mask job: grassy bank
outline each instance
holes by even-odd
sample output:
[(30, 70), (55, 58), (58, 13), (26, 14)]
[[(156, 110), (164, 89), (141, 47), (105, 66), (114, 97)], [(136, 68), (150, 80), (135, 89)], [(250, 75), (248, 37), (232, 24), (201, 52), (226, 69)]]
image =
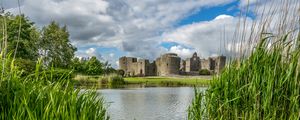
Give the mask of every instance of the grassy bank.
[[(120, 79), (124, 79), (124, 82), (116, 83), (114, 84), (119, 84), (120, 86), (118, 87), (126, 87), (126, 85), (138, 85), (146, 87), (156, 87), (160, 86), (169, 87), (191, 86), (208, 86), (210, 83), (210, 78), (209, 76), (199, 77), (190, 77), (186, 76), (184, 77), (137, 77), (117, 78)], [(74, 80), (77, 85), (84, 86), (89, 86), (101, 88), (101, 87), (105, 87), (109, 86), (109, 82), (106, 81), (111, 78), (116, 75), (102, 76), (93, 76), (77, 75), (74, 79)]]
[(208, 86), (210, 84), (210, 80), (209, 79), (193, 77), (128, 77), (130, 78), (125, 78), (126, 83), (131, 84), (143, 84), (151, 86), (151, 85), (156, 86)]
[(116, 88), (123, 87), (126, 83), (123, 78), (119, 75), (115, 74), (112, 74), (108, 75), (76, 75), (75, 78), (74, 77), (73, 81), (76, 85), (77, 86), (81, 88)]

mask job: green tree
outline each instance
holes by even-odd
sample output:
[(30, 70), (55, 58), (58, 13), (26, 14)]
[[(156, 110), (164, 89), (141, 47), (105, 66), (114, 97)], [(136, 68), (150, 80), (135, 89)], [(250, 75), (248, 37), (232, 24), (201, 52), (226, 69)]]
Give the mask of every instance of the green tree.
[(38, 30), (34, 25), (35, 24), (28, 19), (28, 18), (23, 15), (12, 15), (9, 12), (1, 16), (0, 14), (0, 21), (1, 25), (0, 29), (1, 51), (5, 53), (10, 53), (11, 57), (15, 57), (15, 65), (19, 67), (19, 69), (23, 70), (23, 75), (26, 75), (31, 73), (35, 68), (35, 64), (38, 57), (38, 42), (40, 39), (40, 34)]
[(90, 58), (86, 64), (86, 65), (85, 69), (87, 74), (90, 75), (96, 75), (103, 74), (103, 71), (102, 66), (103, 66), (101, 62), (94, 56)]
[(63, 68), (69, 68), (70, 66), (75, 53), (76, 49), (70, 42), (69, 37), (69, 33), (66, 26), (60, 27), (57, 23), (53, 21), (47, 26), (42, 29), (42, 38), (40, 44), (40, 50), (43, 57), (44, 55), (45, 61), (45, 63), (49, 65), (53, 65), (54, 67)]
[(75, 72), (80, 73), (85, 73), (85, 69), (83, 68), (85, 68), (86, 60), (81, 60), (77, 57), (76, 56), (73, 60), (72, 58), (72, 67), (71, 67)]
[(108, 63), (108, 61), (106, 61), (106, 63), (105, 61), (103, 65), (104, 73), (105, 74), (115, 73), (118, 71), (116, 70), (111, 66), (112, 65)]
[[(38, 44), (37, 44), (40, 37), (40, 34), (37, 29), (34, 25), (35, 24), (28, 19), (28, 18), (23, 15), (19, 15), (15, 16), (9, 13), (8, 13), (3, 16), (0, 16), (1, 21), (2, 25), (6, 26), (4, 30), (2, 26), (0, 29), (1, 33), (5, 33), (7, 37), (7, 46), (2, 46), (2, 50), (4, 47), (6, 51), (15, 53), (16, 51), (16, 58), (32, 60), (34, 61), (37, 60), (38, 56)], [(4, 38), (4, 34), (0, 34), (0, 38)]]

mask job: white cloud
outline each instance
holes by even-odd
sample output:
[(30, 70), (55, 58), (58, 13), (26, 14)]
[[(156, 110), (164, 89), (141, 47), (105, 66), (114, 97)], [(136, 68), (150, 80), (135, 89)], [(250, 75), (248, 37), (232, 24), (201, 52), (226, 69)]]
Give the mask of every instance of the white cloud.
[(89, 57), (93, 57), (94, 56), (101, 60), (103, 60), (103, 57), (96, 48), (91, 48), (84, 50), (80, 50), (76, 52), (76, 56), (79, 57), (87, 57), (85, 58)]
[(169, 51), (169, 52), (178, 54), (178, 55), (184, 59), (187, 58), (191, 57), (192, 55), (195, 51), (191, 49), (182, 47), (183, 46), (178, 45), (176, 46), (172, 46)]
[(114, 53), (110, 53), (109, 56), (113, 58), (115, 54)]
[(96, 53), (96, 49), (94, 48), (90, 48), (86, 50), (86, 54), (87, 54), (91, 56), (95, 55)]
[(115, 68), (119, 68), (119, 61), (116, 61), (115, 64), (116, 65)]
[[(206, 57), (210, 56), (214, 54), (226, 54), (226, 52), (225, 52), (227, 44), (232, 42), (237, 25), (239, 22), (239, 18), (230, 16), (228, 15), (218, 15), (214, 20), (195, 23), (180, 27), (172, 31), (164, 33), (163, 37), (164, 41), (175, 42), (194, 48), (201, 56)], [(250, 28), (250, 24), (248, 27), (247, 25), (247, 30), (251, 29)], [(249, 19), (247, 20), (251, 22), (251, 19), (247, 18)], [(225, 33), (225, 38), (224, 36)], [(226, 39), (225, 41), (223, 40)]]

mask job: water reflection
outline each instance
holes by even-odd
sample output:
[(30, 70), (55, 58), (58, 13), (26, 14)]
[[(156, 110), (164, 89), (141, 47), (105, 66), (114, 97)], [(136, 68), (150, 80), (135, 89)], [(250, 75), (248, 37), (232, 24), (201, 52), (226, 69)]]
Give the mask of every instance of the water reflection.
[[(194, 96), (194, 88), (190, 87), (178, 87), (174, 88), (160, 87), (156, 87), (154, 88), (146, 88), (124, 89), (114, 89), (98, 90), (98, 92), (102, 94), (109, 105), (108, 110), (110, 116), (112, 120), (135, 120), (133, 119), (140, 120), (182, 120), (186, 119), (187, 115), (187, 109), (191, 102)], [(199, 88), (204, 90), (207, 88)]]

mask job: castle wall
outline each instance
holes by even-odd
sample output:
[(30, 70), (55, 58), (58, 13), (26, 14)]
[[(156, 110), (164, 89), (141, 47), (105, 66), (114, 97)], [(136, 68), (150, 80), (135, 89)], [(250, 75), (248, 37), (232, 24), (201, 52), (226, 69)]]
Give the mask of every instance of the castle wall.
[(131, 57), (122, 57), (119, 59), (119, 63), (120, 69), (124, 70), (126, 76), (127, 75), (131, 75), (129, 76), (135, 75), (136, 71), (137, 63), (136, 65), (137, 61), (137, 58)]
[(210, 59), (203, 59), (199, 60), (201, 61), (201, 69), (213, 70), (212, 69), (211, 65), (212, 61), (211, 63), (212, 60), (209, 58)]
[(141, 59), (137, 60), (137, 58), (131, 57), (122, 57), (119, 59), (119, 63), (120, 69), (124, 70), (126, 76), (160, 76), (177, 75), (179, 74), (196, 75), (200, 69), (205, 69), (219, 73), (225, 67), (226, 61), (226, 57), (224, 56), (215, 57), (211, 57), (207, 59), (200, 59), (200, 56), (199, 58), (195, 52), (192, 57), (181, 61), (181, 58), (176, 54), (172, 53), (168, 53), (163, 55), (158, 58), (152, 63), (145, 59)]
[(183, 73), (186, 71), (186, 61), (185, 60), (181, 60), (180, 67), (180, 72)]
[(124, 57), (119, 58), (119, 68), (122, 70), (127, 71), (128, 67), (127, 69), (127, 57), (124, 56)]
[(125, 75), (128, 76), (152, 76), (156, 75), (156, 66), (154, 61), (154, 63), (150, 63), (149, 60), (143, 59), (141, 59), (137, 60), (137, 58), (129, 57), (122, 57), (119, 59), (119, 63), (120, 69), (121, 69), (125, 71)]
[(157, 74), (157, 70), (156, 63), (154, 60), (154, 62), (149, 64), (147, 68), (148, 68), (148, 72), (147, 72), (146, 76), (156, 76)]
[(226, 62), (226, 57), (224, 56), (218, 56), (215, 60), (215, 71), (218, 75), (225, 66)]
[(191, 63), (190, 59), (188, 59), (184, 62), (186, 63), (185, 66), (185, 72), (190, 72), (191, 70)]
[(165, 76), (175, 74), (179, 74), (181, 58), (177, 56), (177, 54), (170, 53), (168, 54), (162, 55), (161, 57), (157, 58), (156, 62), (157, 70), (157, 75), (161, 76)]
[(200, 57), (197, 56), (197, 53), (194, 53), (192, 57), (193, 58), (187, 58), (186, 61), (186, 65), (185, 69), (187, 70), (185, 70), (186, 72), (199, 71), (201, 65), (200, 62)]
[(150, 73), (149, 72), (147, 67), (149, 66), (149, 60), (141, 59), (139, 59), (136, 66), (138, 67), (136, 68), (135, 69), (136, 74), (134, 75), (142, 76), (146, 76)]

